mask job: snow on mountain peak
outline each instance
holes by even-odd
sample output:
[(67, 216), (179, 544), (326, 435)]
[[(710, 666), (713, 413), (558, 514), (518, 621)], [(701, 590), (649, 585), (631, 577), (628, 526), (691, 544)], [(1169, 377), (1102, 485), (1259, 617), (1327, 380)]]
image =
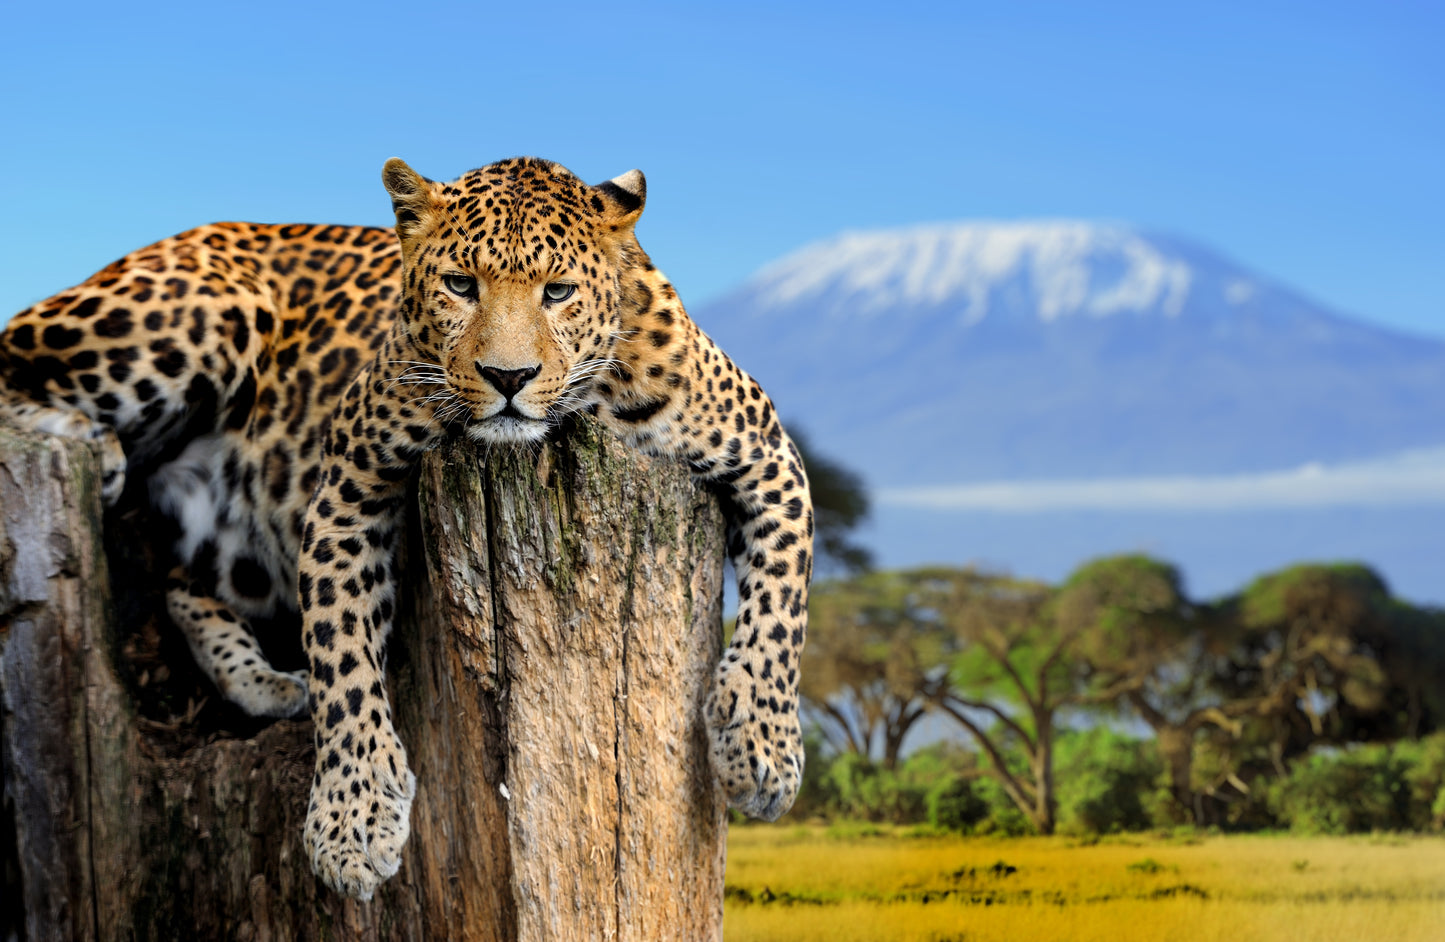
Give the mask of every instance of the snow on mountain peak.
[[(964, 323), (980, 322), (994, 306), (1024, 306), (1045, 322), (1073, 316), (1101, 317), (1122, 312), (1150, 312), (1173, 318), (1182, 312), (1197, 273), (1187, 260), (1123, 226), (1073, 221), (977, 222), (866, 232), (850, 232), (797, 251), (761, 271), (749, 284), (761, 306), (784, 305), (810, 297), (827, 296), (834, 310), (864, 316), (903, 306), (959, 305)], [(1238, 281), (1235, 298), (1248, 296), (1248, 281)]]

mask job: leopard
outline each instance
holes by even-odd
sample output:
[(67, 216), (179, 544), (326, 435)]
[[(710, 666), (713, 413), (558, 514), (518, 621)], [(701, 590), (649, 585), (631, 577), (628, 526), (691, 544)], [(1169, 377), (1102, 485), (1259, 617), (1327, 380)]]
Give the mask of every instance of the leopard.
[[(712, 770), (730, 807), (772, 821), (792, 806), (804, 771), (798, 693), (813, 561), (813, 507), (802, 459), (765, 391), (700, 329), (636, 238), (647, 182), (637, 169), (593, 186), (549, 159), (502, 159), (445, 183), (426, 178), (396, 157), (381, 172), (395, 227), (216, 222), (127, 254), (82, 283), (16, 314), (0, 334), (0, 421), (92, 443), (106, 506), (134, 493), (176, 523), (175, 564), (165, 576), (165, 608), (207, 678), (222, 696), (255, 717), (311, 717), (316, 763), (302, 837), (313, 871), (327, 886), (362, 900), (399, 869), (417, 783), (394, 725), (384, 675), (387, 639), (396, 613), (408, 483), (421, 456), (449, 435), (490, 448), (517, 448), (546, 439), (572, 415), (585, 412), (639, 452), (678, 459), (722, 500), (737, 591), (736, 625), (716, 667), (703, 707)], [(274, 668), (258, 643), (252, 623), (287, 611), (298, 617), (307, 666), (291, 672)]]

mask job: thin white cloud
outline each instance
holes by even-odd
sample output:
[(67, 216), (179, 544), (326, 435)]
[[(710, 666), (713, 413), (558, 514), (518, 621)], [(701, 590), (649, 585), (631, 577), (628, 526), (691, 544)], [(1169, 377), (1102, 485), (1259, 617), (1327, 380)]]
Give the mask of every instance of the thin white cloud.
[(881, 503), (893, 506), (945, 510), (1021, 513), (1072, 510), (1147, 511), (1211, 511), (1228, 510), (1445, 505), (1445, 451), (1445, 447), (1412, 451), (1367, 461), (1328, 466), (1313, 464), (1282, 471), (1216, 476), (1165, 476), (1017, 482), (1007, 481), (947, 486), (884, 489), (877, 495)]

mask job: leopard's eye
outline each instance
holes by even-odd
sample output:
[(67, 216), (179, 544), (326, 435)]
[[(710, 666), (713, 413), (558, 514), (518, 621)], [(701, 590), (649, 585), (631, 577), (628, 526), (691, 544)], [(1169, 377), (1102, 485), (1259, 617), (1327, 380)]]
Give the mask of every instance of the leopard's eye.
[(457, 274), (449, 274), (444, 276), (443, 281), (448, 290), (460, 296), (469, 298), (475, 296), (477, 287), (475, 279), (469, 276)]
[(545, 301), (552, 303), (558, 303), (566, 300), (572, 296), (576, 289), (576, 285), (565, 283), (549, 283), (544, 286), (543, 293)]

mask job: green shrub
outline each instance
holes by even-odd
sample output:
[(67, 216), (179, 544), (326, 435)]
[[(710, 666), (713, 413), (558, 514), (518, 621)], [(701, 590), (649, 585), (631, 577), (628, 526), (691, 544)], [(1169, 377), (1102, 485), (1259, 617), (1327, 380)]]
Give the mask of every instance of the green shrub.
[[(1301, 833), (1337, 834), (1373, 830), (1440, 830), (1445, 827), (1445, 731), (1421, 740), (1320, 750), (1293, 763), (1286, 778), (1270, 783), (1261, 779), (1249, 794), (1229, 804), (1228, 821), (1237, 828), (1286, 827)], [(880, 824), (917, 825), (962, 833), (1020, 835), (1033, 832), (1028, 819), (1014, 805), (997, 781), (980, 768), (979, 756), (955, 743), (941, 742), (913, 752), (893, 770), (853, 754), (830, 757), (810, 735), (803, 791), (791, 815), (794, 821), (809, 817)], [(1162, 766), (1153, 740), (1136, 740), (1101, 725), (1085, 731), (1067, 731), (1056, 741), (1055, 768), (1058, 831), (1080, 835), (1140, 830), (1188, 822), (1187, 809), (1178, 809), (1163, 781)]]
[(1445, 732), (1438, 732), (1417, 742), (1398, 743), (1396, 749), (1409, 767), (1404, 775), (1409, 790), (1409, 827), (1421, 830), (1445, 830)]
[(1152, 741), (1141, 741), (1101, 726), (1082, 732), (1074, 732), (1061, 737), (1056, 746), (1055, 771), (1058, 828), (1061, 832), (1077, 834), (1096, 834), (1147, 829), (1156, 823), (1155, 804), (1158, 781), (1164, 769)]
[(1268, 793), (1268, 805), (1273, 814), (1293, 831), (1308, 834), (1342, 834), (1361, 831), (1402, 829), (1410, 827), (1410, 789), (1405, 778), (1409, 769), (1404, 750), (1395, 750), (1386, 745), (1369, 745), (1347, 750), (1322, 750), (1294, 763), (1286, 777), (1271, 786)]
[(974, 783), (977, 793), (983, 800), (988, 809), (988, 815), (974, 826), (974, 834), (997, 834), (1011, 836), (1019, 836), (1033, 833), (1033, 829), (1028, 819), (1011, 800), (1000, 783), (992, 777), (982, 777)]
[(822, 817), (830, 820), (849, 820), (908, 825), (934, 821), (931, 809), (934, 793), (941, 792), (973, 768), (976, 761), (972, 753), (951, 742), (940, 742), (914, 752), (892, 769), (851, 752), (831, 757), (809, 750), (804, 786), (808, 793), (800, 796), (793, 815)]
[(845, 754), (835, 759), (823, 777), (825, 786), (829, 793), (831, 817), (875, 822), (916, 823), (925, 820), (927, 787), (916, 782), (898, 770), (890, 770), (855, 754)]
[(989, 806), (972, 780), (960, 776), (951, 781), (943, 780), (927, 793), (928, 822), (938, 828), (969, 833), (989, 815)]
[(1269, 790), (1269, 806), (1282, 823), (1299, 832), (1334, 834), (1376, 830), (1439, 830), (1445, 823), (1445, 733), (1437, 733), (1420, 740), (1360, 746), (1344, 750), (1321, 750), (1293, 764), (1287, 777)]

